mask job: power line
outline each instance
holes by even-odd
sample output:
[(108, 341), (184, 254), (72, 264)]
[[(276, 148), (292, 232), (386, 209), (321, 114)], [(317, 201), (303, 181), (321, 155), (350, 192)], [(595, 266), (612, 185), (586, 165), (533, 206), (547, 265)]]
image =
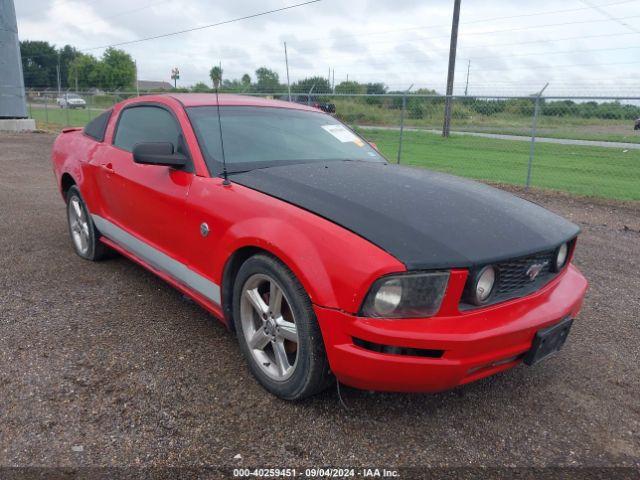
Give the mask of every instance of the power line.
[[(306, 2), (292, 5), (276, 9), (245, 16), (212, 24), (159, 35), (130, 41), (116, 43), (104, 46), (79, 49), (80, 52), (125, 45), (142, 42), (154, 39), (162, 38), (214, 27), (223, 25), (270, 14), (322, 1), (323, 0), (311, 0)], [(166, 3), (169, 0), (162, 0), (162, 1), (149, 5), (108, 17), (106, 18), (111, 18), (133, 12), (142, 10), (162, 3)], [(32, 59), (40, 57), (57, 56), (58, 52), (47, 53), (32, 55), (20, 55), (24, 58)]]
[[(524, 53), (520, 54), (492, 55), (479, 56), (463, 55), (464, 56), (471, 57), (475, 60), (514, 58), (532, 56), (561, 55), (576, 53), (585, 53), (626, 50), (640, 49), (640, 44), (635, 46), (613, 47), (598, 49), (565, 50), (561, 51), (551, 51)], [(409, 61), (405, 60), (399, 61), (387, 60), (386, 58), (393, 58), (393, 54), (383, 58), (379, 53), (374, 55), (381, 60), (373, 62), (367, 61), (367, 65), (374, 66), (399, 65), (426, 64), (424, 60)], [(331, 55), (315, 55), (316, 59), (335, 59), (339, 54)], [(405, 53), (414, 53), (416, 50), (406, 50)], [(397, 50), (393, 53), (400, 53), (404, 51)], [(438, 50), (444, 52), (444, 48)], [(462, 50), (466, 53), (466, 50)]]
[(608, 5), (594, 5), (591, 1), (587, 0), (579, 0), (590, 8), (600, 13), (610, 19), (632, 31), (640, 34), (640, 30), (625, 22), (615, 18), (609, 12), (605, 11), (602, 7)]
[[(445, 28), (449, 26), (437, 24), (437, 25), (422, 26), (388, 30), (356, 34), (348, 34), (336, 36), (327, 36), (304, 39), (301, 43), (317, 40), (333, 40), (343, 38), (368, 36), (410, 31), (430, 29), (435, 28)], [(588, 10), (592, 7), (585, 7), (548, 11), (515, 15), (485, 18), (461, 22), (461, 26), (479, 23), (484, 23), (492, 21), (504, 20), (527, 17), (548, 15), (574, 12)], [(636, 2), (639, 0), (623, 0), (615, 2), (600, 5), (601, 7), (612, 6)]]
[[(583, 67), (587, 66), (596, 67), (602, 66), (625, 65), (640, 64), (640, 61), (631, 61), (629, 62), (597, 63), (572, 64), (556, 65), (545, 65), (521, 67), (491, 68), (493, 69), (479, 69), (475, 71), (479, 73), (495, 71), (505, 71), (528, 70), (535, 71), (541, 69), (557, 69), (575, 67)], [(375, 71), (360, 71), (350, 72), (351, 75), (363, 75), (380, 74), (379, 70)], [(393, 74), (417, 74), (424, 73), (424, 70), (412, 70), (408, 71), (394, 71)]]
[(244, 20), (250, 19), (275, 13), (315, 3), (322, 1), (320, 0), (308, 0), (308, 1), (301, 3), (248, 15), (207, 25), (177, 31), (134, 40), (99, 46), (83, 49), (81, 51), (88, 51), (107, 48), (133, 44), (182, 34), (207, 29)]
[[(461, 37), (493, 34), (500, 33), (507, 33), (526, 30), (574, 25), (605, 22), (611, 21), (614, 19), (600, 19), (596, 20), (590, 20), (576, 21), (539, 25), (534, 25), (511, 28), (507, 29), (475, 32), (463, 33), (462, 32)], [(440, 36), (424, 37), (419, 37), (414, 40), (416, 41), (422, 41), (427, 40), (449, 38), (449, 35), (438, 35)], [(395, 43), (398, 41), (396, 40), (386, 40), (379, 42), (368, 42), (367, 45)], [(360, 46), (359, 42), (349, 44), (340, 44), (335, 48), (343, 48), (349, 46)], [(316, 48), (310, 49), (301, 49), (295, 48), (296, 51), (302, 53), (318, 50)], [(634, 16), (620, 17), (619, 19), (639, 18), (640, 15), (632, 15)]]
[[(484, 49), (492, 47), (541, 44), (553, 43), (570, 40), (580, 40), (598, 38), (617, 37), (621, 36), (638, 35), (635, 33), (627, 32), (625, 33), (618, 33), (591, 35), (584, 35), (568, 37), (564, 37), (553, 39), (548, 39), (534, 40), (519, 42), (497, 43), (475, 45), (471, 46), (462, 46), (461, 50), (468, 56), (473, 55), (466, 53), (470, 50), (475, 50)], [(331, 54), (331, 58), (335, 58), (339, 56), (347, 55), (352, 56), (356, 55), (361, 56), (361, 52), (343, 52), (339, 53)], [(416, 50), (400, 50), (396, 49), (393, 53), (414, 53)], [(441, 51), (445, 51), (445, 48), (430, 48), (428, 52)], [(315, 58), (330, 58), (327, 56), (315, 55)], [(380, 56), (375, 51), (370, 53)], [(481, 58), (479, 57), (473, 56), (475, 58)]]

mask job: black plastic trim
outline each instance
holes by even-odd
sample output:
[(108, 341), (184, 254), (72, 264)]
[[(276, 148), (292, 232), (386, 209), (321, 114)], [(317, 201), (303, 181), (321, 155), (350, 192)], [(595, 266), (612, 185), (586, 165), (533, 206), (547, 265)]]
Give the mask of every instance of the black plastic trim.
[(394, 355), (409, 356), (431, 358), (440, 358), (444, 355), (444, 350), (430, 349), (421, 349), (409, 347), (401, 347), (379, 344), (354, 337), (352, 337), (354, 345), (364, 349), (378, 353)]

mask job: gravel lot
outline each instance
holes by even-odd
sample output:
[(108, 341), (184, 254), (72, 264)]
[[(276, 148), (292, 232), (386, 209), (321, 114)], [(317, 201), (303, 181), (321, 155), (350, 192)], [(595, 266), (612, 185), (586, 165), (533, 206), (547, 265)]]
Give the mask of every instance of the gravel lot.
[(576, 262), (592, 283), (584, 309), (562, 353), (533, 368), (524, 366), (451, 392), (434, 395), (379, 394), (343, 388), (347, 411), (340, 405), (335, 389), (298, 404), (285, 403), (269, 395), (252, 379), (241, 358), (235, 338), (209, 314), (139, 266), (120, 257), (100, 263), (85, 262), (73, 253), (67, 230), (63, 203), (54, 184), (49, 155), (54, 136), (47, 134), (0, 135), (0, 437), (0, 466), (238, 466), (504, 466), (583, 466), (640, 465), (640, 279), (640, 205), (589, 201), (560, 195), (536, 193), (527, 196), (581, 225), (584, 232), (579, 242)]

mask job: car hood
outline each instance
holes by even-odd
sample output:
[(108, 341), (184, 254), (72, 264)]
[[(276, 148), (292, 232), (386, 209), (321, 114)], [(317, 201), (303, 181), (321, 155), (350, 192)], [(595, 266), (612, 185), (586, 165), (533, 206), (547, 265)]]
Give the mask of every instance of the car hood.
[(355, 233), (390, 253), (409, 269), (467, 268), (554, 249), (579, 233), (579, 227), (535, 204), (505, 192), (480, 183), (433, 171), (379, 163), (378, 162), (318, 162), (259, 169), (232, 175), (234, 182), (277, 198), (323, 217)]

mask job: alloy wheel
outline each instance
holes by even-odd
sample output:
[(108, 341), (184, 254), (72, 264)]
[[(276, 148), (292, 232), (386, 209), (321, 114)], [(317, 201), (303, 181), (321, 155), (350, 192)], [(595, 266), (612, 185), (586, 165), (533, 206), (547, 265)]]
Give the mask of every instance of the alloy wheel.
[(85, 255), (88, 253), (90, 242), (90, 228), (86, 214), (77, 196), (72, 196), (69, 202), (68, 213), (71, 235), (75, 246), (77, 250), (81, 255)]
[(242, 289), (240, 305), (240, 315), (244, 337), (253, 358), (261, 370), (271, 378), (277, 381), (283, 381), (289, 378), (295, 370), (298, 361), (299, 345), (298, 333), (294, 315), (289, 300), (280, 285), (270, 276), (263, 274), (255, 274), (248, 278)]

